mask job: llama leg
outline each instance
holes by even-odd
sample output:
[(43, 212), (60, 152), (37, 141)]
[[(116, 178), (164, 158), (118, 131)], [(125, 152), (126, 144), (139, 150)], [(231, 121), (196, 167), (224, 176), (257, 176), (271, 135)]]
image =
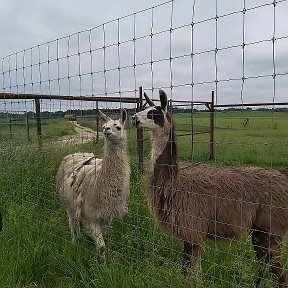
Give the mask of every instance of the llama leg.
[(185, 275), (189, 274), (189, 269), (190, 271), (192, 265), (194, 268), (199, 260), (200, 254), (200, 245), (198, 244), (191, 243), (187, 241), (184, 241), (183, 263), (182, 268), (182, 273)]
[(251, 233), (252, 241), (256, 257), (259, 261), (259, 268), (257, 273), (254, 279), (253, 284), (254, 287), (258, 287), (262, 278), (263, 278), (263, 274), (265, 269), (264, 263), (270, 264), (270, 268), (274, 278), (275, 278), (278, 283), (277, 287), (284, 287), (285, 279), (286, 278), (281, 258), (282, 246), (281, 248), (282, 243), (281, 238), (270, 237), (268, 233), (254, 230)]
[(74, 203), (75, 207), (76, 211), (75, 209), (76, 227), (76, 235), (79, 236), (80, 234), (80, 223), (81, 215), (83, 207), (83, 200), (82, 193), (79, 193), (76, 198)]
[(101, 255), (106, 256), (104, 255), (105, 249), (105, 242), (102, 233), (101, 226), (97, 223), (92, 225), (91, 226), (91, 230), (92, 236), (98, 249), (99, 249)]
[(278, 285), (276, 286), (280, 287), (284, 287), (285, 282), (286, 278), (285, 272), (283, 268), (282, 257), (281, 259), (282, 249), (282, 241), (281, 237), (273, 237), (273, 235), (270, 239), (270, 266), (271, 271), (273, 275), (273, 278), (277, 281)]
[(252, 283), (252, 287), (258, 287), (260, 283), (264, 273), (265, 269), (265, 262), (267, 262), (268, 256), (269, 255), (267, 247), (268, 241), (268, 234), (260, 231), (254, 230), (253, 229), (250, 233), (255, 254), (256, 257), (258, 261), (258, 270), (254, 278)]
[(69, 226), (71, 232), (72, 242), (74, 243), (76, 239), (75, 235), (77, 235), (77, 231), (75, 234), (76, 228), (76, 221), (74, 217), (69, 213), (67, 211)]

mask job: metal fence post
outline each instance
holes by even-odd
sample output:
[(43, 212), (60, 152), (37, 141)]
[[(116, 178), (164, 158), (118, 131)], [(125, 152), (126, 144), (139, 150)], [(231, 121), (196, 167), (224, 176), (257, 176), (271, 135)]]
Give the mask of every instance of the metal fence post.
[(215, 160), (215, 137), (214, 139), (215, 133), (215, 114), (215, 102), (214, 104), (215, 99), (214, 95), (214, 91), (212, 91), (211, 104), (209, 111), (210, 109), (210, 151), (209, 160)]
[[(142, 174), (144, 170), (144, 145), (143, 132), (143, 128), (137, 128), (137, 150), (139, 167), (141, 171)], [(141, 111), (143, 104), (143, 92), (142, 87), (139, 87), (139, 98), (137, 102), (137, 112)]]

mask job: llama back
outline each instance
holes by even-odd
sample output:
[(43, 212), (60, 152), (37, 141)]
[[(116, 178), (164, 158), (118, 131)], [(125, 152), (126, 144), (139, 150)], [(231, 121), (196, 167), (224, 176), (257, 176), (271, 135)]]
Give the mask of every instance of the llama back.
[[(168, 232), (180, 235), (184, 239), (190, 240), (191, 233), (195, 234), (194, 239), (198, 238), (200, 242), (202, 238), (216, 235), (226, 238), (234, 237), (241, 234), (242, 230), (246, 231), (253, 227), (262, 231), (270, 231), (274, 234), (279, 235), (284, 235), (288, 228), (288, 182), (286, 176), (282, 173), (278, 171), (259, 168), (228, 168), (202, 164), (200, 165), (180, 165), (180, 169), (178, 177), (170, 182), (172, 184), (161, 191), (161, 185), (157, 185), (158, 192), (156, 193), (150, 190), (150, 206), (154, 205), (154, 213), (160, 216), (159, 221), (159, 225)], [(181, 212), (176, 211), (172, 214), (168, 207), (182, 207)]]
[(63, 183), (63, 179), (68, 176), (75, 172), (79, 167), (83, 165), (83, 164), (86, 160), (91, 158), (94, 157), (94, 153), (83, 153), (77, 152), (79, 153), (76, 153), (65, 156), (61, 163), (56, 176), (56, 184), (61, 183), (61, 179)]
[(66, 156), (61, 163), (56, 176), (56, 190), (59, 196), (65, 204), (71, 206), (75, 198), (75, 193), (80, 193), (75, 187), (74, 182), (82, 180), (77, 178), (78, 174), (82, 178), (82, 174), (83, 169), (82, 168), (87, 165), (88, 160), (90, 165), (95, 164), (97, 162), (101, 163), (102, 159), (95, 158), (93, 153), (75, 153)]
[[(199, 210), (198, 213), (202, 219), (211, 219), (207, 223), (208, 235), (217, 235), (229, 238), (241, 234), (242, 230), (249, 230), (253, 226), (256, 230), (271, 232), (277, 235), (284, 235), (288, 227), (288, 181), (283, 175), (277, 171), (260, 168), (230, 168), (212, 167), (208, 165), (189, 175), (194, 181), (194, 190), (198, 195), (194, 196), (200, 198), (202, 202), (210, 202), (208, 206), (211, 210), (206, 215)], [(201, 206), (205, 207), (204, 203)]]

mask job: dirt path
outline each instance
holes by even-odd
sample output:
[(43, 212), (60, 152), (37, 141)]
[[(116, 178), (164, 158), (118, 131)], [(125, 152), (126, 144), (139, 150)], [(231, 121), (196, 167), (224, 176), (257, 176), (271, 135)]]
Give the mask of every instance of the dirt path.
[[(93, 141), (97, 140), (96, 139), (96, 131), (93, 130), (89, 128), (81, 126), (75, 121), (73, 121), (74, 127), (76, 134), (72, 135), (69, 135), (61, 137), (57, 142), (64, 146), (74, 145), (81, 144)], [(100, 132), (99, 135), (100, 138), (102, 136)]]

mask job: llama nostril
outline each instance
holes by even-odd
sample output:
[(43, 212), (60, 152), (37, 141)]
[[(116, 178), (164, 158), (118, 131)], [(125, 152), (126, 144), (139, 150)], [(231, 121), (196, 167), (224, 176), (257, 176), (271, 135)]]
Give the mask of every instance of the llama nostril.
[(108, 135), (112, 134), (111, 129), (111, 127), (104, 127), (103, 132), (103, 134), (107, 136)]
[(140, 123), (140, 122), (137, 115), (133, 115), (131, 118), (132, 118), (131, 123), (132, 121), (132, 125), (137, 128), (138, 128), (138, 127)]

